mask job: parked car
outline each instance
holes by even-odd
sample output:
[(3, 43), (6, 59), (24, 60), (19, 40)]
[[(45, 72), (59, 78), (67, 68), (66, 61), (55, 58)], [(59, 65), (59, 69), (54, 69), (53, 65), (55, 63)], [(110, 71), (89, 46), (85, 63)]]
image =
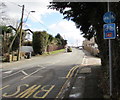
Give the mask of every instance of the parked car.
[(72, 52), (72, 48), (70, 47), (68, 47), (67, 50), (67, 52)]
[(80, 45), (79, 50), (82, 50), (84, 48), (81, 46)]

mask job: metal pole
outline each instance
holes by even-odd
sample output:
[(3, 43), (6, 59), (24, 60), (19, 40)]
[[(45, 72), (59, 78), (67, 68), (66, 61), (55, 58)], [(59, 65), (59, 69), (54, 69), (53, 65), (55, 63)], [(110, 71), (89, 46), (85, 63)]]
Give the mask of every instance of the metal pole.
[(110, 87), (110, 98), (112, 95), (112, 57), (111, 44), (111, 40), (109, 38), (109, 75)]
[[(109, 41), (109, 80), (110, 86), (109, 84), (110, 90), (109, 92), (111, 93), (109, 93), (111, 98), (112, 96), (112, 55), (111, 46), (111, 42), (112, 42), (110, 38)], [(110, 11), (110, 7), (109, 0), (108, 1), (107, 5), (108, 3), (108, 13)]]

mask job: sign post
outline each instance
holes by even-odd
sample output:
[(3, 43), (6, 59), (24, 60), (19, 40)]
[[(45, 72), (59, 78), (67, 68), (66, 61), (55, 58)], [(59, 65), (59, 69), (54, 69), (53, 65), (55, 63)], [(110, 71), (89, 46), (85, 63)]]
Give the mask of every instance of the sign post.
[(108, 4), (108, 12), (105, 13), (103, 17), (104, 22), (108, 24), (104, 24), (103, 28), (104, 34), (104, 39), (109, 39), (109, 79), (110, 85), (109, 83), (110, 89), (109, 93), (110, 91), (110, 97), (112, 97), (112, 89), (113, 91), (112, 86), (112, 58), (111, 43), (111, 39), (115, 39), (116, 37), (116, 27), (114, 23), (113, 23), (115, 20), (115, 14), (113, 12), (109, 12), (109, 1)]

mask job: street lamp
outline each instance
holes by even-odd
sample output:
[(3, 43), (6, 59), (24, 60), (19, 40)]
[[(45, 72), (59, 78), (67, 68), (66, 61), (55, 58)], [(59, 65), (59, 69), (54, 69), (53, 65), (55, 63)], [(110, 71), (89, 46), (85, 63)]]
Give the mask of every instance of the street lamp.
[(25, 19), (24, 23), (27, 22), (29, 16), (31, 12), (34, 13), (36, 12), (34, 11), (30, 11), (27, 16), (26, 21)]

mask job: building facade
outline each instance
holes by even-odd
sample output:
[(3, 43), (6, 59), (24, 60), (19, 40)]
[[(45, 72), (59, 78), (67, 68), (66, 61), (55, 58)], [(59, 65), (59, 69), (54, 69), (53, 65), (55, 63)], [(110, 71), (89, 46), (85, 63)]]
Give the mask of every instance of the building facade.
[(96, 56), (98, 56), (99, 53), (98, 46), (95, 42), (94, 36), (93, 38), (92, 38), (89, 40), (87, 40), (87, 39), (83, 41), (83, 48), (89, 52), (93, 55)]

